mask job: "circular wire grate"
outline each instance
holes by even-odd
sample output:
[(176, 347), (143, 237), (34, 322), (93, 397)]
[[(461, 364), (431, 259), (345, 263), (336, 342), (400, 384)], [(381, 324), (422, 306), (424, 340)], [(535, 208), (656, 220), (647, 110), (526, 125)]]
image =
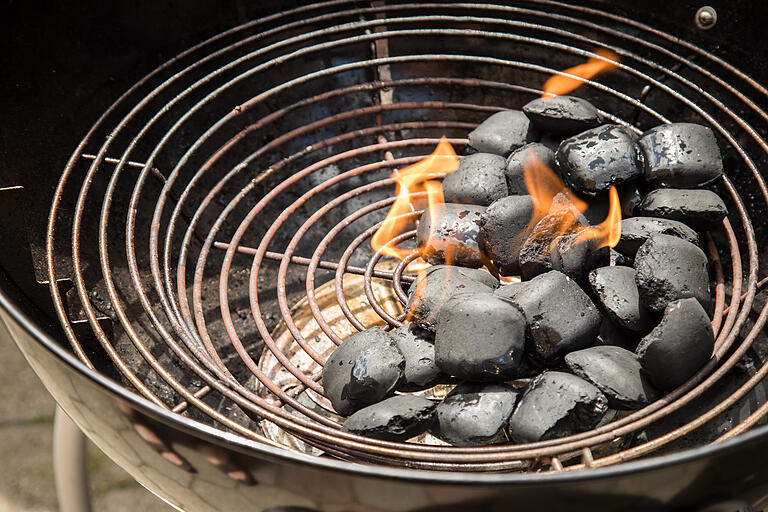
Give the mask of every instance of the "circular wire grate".
[[(758, 338), (768, 310), (753, 304), (765, 281), (758, 282), (758, 220), (768, 206), (768, 189), (757, 166), (768, 155), (768, 146), (758, 134), (768, 126), (768, 114), (759, 107), (768, 91), (743, 73), (702, 49), (640, 23), (601, 11), (545, 0), (534, 0), (507, 6), (457, 3), (372, 4), (335, 0), (290, 10), (234, 28), (175, 57), (131, 88), (106, 111), (76, 149), (62, 175), (50, 213), (47, 254), (52, 297), (73, 350), (87, 365), (116, 375), (153, 403), (260, 442), (348, 459), (419, 468), (461, 470), (567, 470), (608, 465), (643, 456), (691, 434), (745, 398), (768, 372), (768, 362), (762, 362), (717, 400), (708, 402), (682, 424), (642, 439), (634, 436), (720, 386)], [(592, 58), (600, 47), (614, 51), (622, 60), (616, 71), (586, 83), (577, 91), (600, 107), (605, 118), (639, 132), (663, 122), (690, 121), (711, 125), (726, 152), (726, 177), (716, 186), (729, 201), (730, 212), (721, 229), (706, 236), (715, 283), (715, 354), (711, 361), (683, 386), (641, 410), (623, 415), (589, 432), (544, 442), (459, 448), (429, 442), (393, 443), (341, 433), (339, 419), (327, 410), (318, 374), (331, 349), (350, 333), (374, 324), (398, 325), (416, 254), (397, 264), (372, 251), (368, 242), (394, 200), (393, 172), (429, 154), (443, 133), (461, 151), (467, 133), (491, 112), (519, 107), (542, 93), (537, 87), (555, 72)], [(768, 403), (758, 403), (738, 424), (711, 442), (734, 436), (756, 424), (768, 411)], [(64, 277), (73, 279), (74, 292), (64, 295), (55, 283)], [(85, 332), (72, 317), (75, 309), (90, 328)], [(391, 242), (409, 244), (413, 230)]]

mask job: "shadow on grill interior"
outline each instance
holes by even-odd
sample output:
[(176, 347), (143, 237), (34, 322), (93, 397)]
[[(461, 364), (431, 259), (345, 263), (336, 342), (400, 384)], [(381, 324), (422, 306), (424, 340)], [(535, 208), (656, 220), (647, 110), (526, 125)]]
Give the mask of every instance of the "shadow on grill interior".
[[(719, 19), (710, 31), (698, 27), (696, 4), (593, 2), (575, 5), (543, 0), (504, 5), (336, 1), (288, 6), (196, 3), (184, 13), (175, 5), (77, 7), (57, 14), (87, 35), (71, 36), (54, 21), (50, 41), (62, 41), (47, 67), (18, 64), (22, 56), (5, 56), (8, 66), (39, 82), (11, 95), (17, 101), (2, 108), (14, 117), (48, 86), (53, 91), (29, 111), (30, 134), (9, 133), (3, 184), (4, 238), (15, 242), (2, 250), (4, 323), (59, 404), (101, 449), (153, 492), (182, 510), (506, 510), (510, 503), (587, 510), (697, 510), (715, 503), (760, 504), (766, 494), (765, 483), (768, 341), (762, 330), (766, 317), (764, 256), (768, 190), (764, 181), (768, 125), (765, 56), (751, 54), (745, 45), (760, 40), (761, 29), (746, 2), (713, 2)], [(320, 367), (336, 344), (362, 327), (397, 324), (413, 274), (372, 250), (369, 239), (395, 199), (392, 172), (421, 159), (445, 136), (462, 155), (469, 132), (493, 112), (521, 107), (541, 94), (541, 86), (552, 74), (584, 62), (605, 47), (620, 57), (618, 68), (587, 81), (573, 93), (594, 103), (608, 122), (628, 125), (638, 134), (667, 121), (705, 124), (714, 130), (723, 153), (726, 175), (711, 187), (728, 203), (728, 219), (707, 237), (718, 316), (714, 357), (692, 380), (647, 407), (578, 435), (534, 443), (458, 448), (423, 437), (408, 443), (382, 441), (340, 432), (340, 420), (322, 395)], [(61, 86), (45, 82), (54, 66), (65, 66)], [(39, 33), (27, 26), (17, 38), (45, 44)], [(415, 247), (415, 230), (405, 240), (402, 247)]]

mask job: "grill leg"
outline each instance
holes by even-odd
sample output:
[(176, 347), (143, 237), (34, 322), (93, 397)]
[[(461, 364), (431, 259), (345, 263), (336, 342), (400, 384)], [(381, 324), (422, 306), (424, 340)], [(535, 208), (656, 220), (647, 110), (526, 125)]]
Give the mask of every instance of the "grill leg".
[(55, 413), (53, 437), (53, 460), (56, 491), (60, 512), (90, 512), (91, 508), (88, 476), (86, 466), (86, 437), (61, 408), (57, 407)]

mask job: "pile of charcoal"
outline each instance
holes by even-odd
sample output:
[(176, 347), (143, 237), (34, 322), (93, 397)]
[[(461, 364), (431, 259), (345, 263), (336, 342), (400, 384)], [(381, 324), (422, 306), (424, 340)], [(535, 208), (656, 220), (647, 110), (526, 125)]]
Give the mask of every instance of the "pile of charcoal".
[[(721, 224), (728, 210), (719, 195), (703, 187), (722, 175), (723, 163), (715, 136), (709, 128), (686, 122), (655, 127), (639, 137), (623, 125), (605, 124), (594, 105), (574, 96), (533, 100), (520, 111), (496, 112), (469, 134), (470, 153), (443, 182), (445, 203), (420, 219), (417, 236), (425, 258), (432, 266), (421, 272), (409, 291), (407, 324), (390, 332), (376, 326), (348, 337), (329, 357), (321, 375), (325, 393), (338, 413), (347, 417), (342, 430), (383, 440), (402, 441), (428, 431), (454, 446), (477, 446), (507, 441), (534, 442), (584, 432), (616, 418), (620, 411), (639, 409), (686, 382), (710, 361), (715, 343), (710, 318), (710, 286), (707, 257), (702, 250), (700, 234)], [(607, 204), (609, 188), (616, 186), (623, 216), (620, 239), (614, 248), (596, 246), (596, 239), (581, 236), (590, 226), (590, 211)], [(523, 171), (535, 161), (552, 168), (571, 191), (553, 196), (549, 211), (537, 213)], [(444, 383), (457, 384), (439, 404), (416, 393)], [(589, 207), (584, 213), (573, 206), (574, 197), (584, 198)], [(521, 281), (501, 285), (498, 276), (520, 276)]]

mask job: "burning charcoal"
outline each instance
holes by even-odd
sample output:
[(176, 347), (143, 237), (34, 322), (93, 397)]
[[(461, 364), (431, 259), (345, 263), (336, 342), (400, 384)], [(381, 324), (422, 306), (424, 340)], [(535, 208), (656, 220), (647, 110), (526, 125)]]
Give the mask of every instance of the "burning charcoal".
[(407, 324), (391, 332), (396, 340), (398, 348), (405, 358), (405, 366), (402, 379), (398, 389), (402, 391), (415, 391), (427, 389), (437, 384), (446, 377), (435, 364), (435, 352), (433, 334), (412, 324)]
[(362, 408), (380, 401), (392, 393), (402, 376), (405, 365), (404, 357), (397, 348), (395, 340), (390, 334), (378, 327), (373, 327), (352, 335), (336, 348), (326, 362), (322, 374), (322, 381), (325, 393), (338, 413), (346, 416)]
[(715, 228), (722, 225), (722, 221), (727, 215), (727, 208), (722, 199), (715, 193), (709, 190), (658, 189), (649, 193), (637, 208), (637, 212), (641, 215), (656, 217), (679, 221), (699, 230), (706, 230)]
[(463, 383), (455, 387), (436, 408), (437, 423), (434, 430), (437, 436), (456, 446), (480, 446), (505, 441), (506, 437), (503, 431), (512, 412), (519, 395), (517, 391), (507, 385), (489, 384)]
[(672, 302), (666, 307), (662, 320), (656, 328), (641, 340), (636, 352), (644, 369), (653, 383), (662, 390), (670, 391), (681, 385), (705, 365), (712, 355), (714, 347), (714, 336), (709, 317), (698, 301), (692, 298), (687, 298)]
[(566, 364), (575, 374), (593, 384), (607, 397), (609, 406), (616, 409), (639, 409), (656, 400), (658, 395), (642, 373), (642, 368), (637, 356), (631, 351), (615, 346), (598, 346), (570, 353), (565, 358)]
[(439, 311), (436, 324), (435, 343), (435, 360), (438, 367), (444, 372), (462, 379), (485, 382), (490, 381), (505, 381), (518, 377), (517, 372), (524, 351), (526, 320), (518, 308), (511, 301), (490, 293), (476, 293), (455, 295), (446, 301)]
[(505, 174), (506, 162), (504, 158), (498, 155), (486, 153), (477, 153), (463, 158), (457, 170), (444, 178), (442, 183), (445, 203), (457, 203), (487, 206), (498, 199), (509, 195)]
[(625, 256), (633, 258), (642, 244), (653, 234), (663, 234), (673, 236), (689, 242), (696, 245), (700, 245), (699, 236), (695, 231), (679, 221), (649, 217), (633, 217), (622, 220), (621, 227), (621, 237), (615, 249)]
[(437, 404), (427, 399), (412, 395), (398, 395), (359, 410), (349, 417), (343, 424), (342, 431), (388, 441), (404, 441), (427, 431), (435, 420), (435, 409)]
[(637, 185), (634, 183), (627, 183), (619, 187), (619, 197), (621, 208), (622, 217), (630, 217), (634, 215), (635, 208), (641, 203), (644, 197)]
[(649, 309), (656, 312), (663, 312), (668, 303), (679, 299), (692, 297), (697, 299), (706, 309), (709, 305), (710, 299), (706, 256), (700, 248), (691, 243), (669, 235), (654, 234), (638, 250), (635, 259), (636, 282), (642, 303)]
[(528, 353), (535, 359), (547, 363), (553, 362), (569, 352), (588, 347), (594, 343), (600, 327), (601, 315), (590, 299), (575, 282), (561, 272), (551, 271), (517, 285), (505, 285), (496, 291), (497, 295), (508, 298), (520, 307), (527, 321), (527, 335), (531, 352)]
[(424, 248), (423, 256), (429, 263), (436, 264), (445, 263), (473, 268), (477, 268), (482, 265), (484, 257), (479, 248), (477, 240), (481, 214), (485, 211), (484, 207), (472, 205), (448, 204), (440, 204), (434, 207), (435, 220), (429, 210), (425, 211), (420, 220), (417, 231), (417, 237), (419, 246)]
[(489, 117), (468, 134), (468, 142), (470, 147), (479, 152), (492, 153), (506, 157), (512, 151), (534, 140), (535, 136), (530, 127), (530, 121), (522, 112), (514, 110), (508, 110), (495, 113)]
[(592, 270), (589, 275), (589, 282), (599, 304), (609, 317), (618, 325), (629, 330), (640, 332), (648, 332), (654, 323), (650, 312), (641, 305), (639, 294), (635, 282), (635, 272), (633, 268), (618, 266), (608, 266)]
[(509, 421), (509, 432), (512, 439), (519, 442), (533, 442), (567, 436), (595, 428), (607, 411), (607, 399), (594, 385), (579, 377), (565, 373), (553, 371), (547, 371), (535, 378), (526, 389)]
[(434, 331), (438, 311), (449, 297), (458, 293), (476, 293), (491, 292), (499, 286), (499, 281), (487, 272), (481, 270), (442, 265), (436, 265), (419, 273), (417, 280), (409, 289), (409, 296), (406, 309), (413, 323), (422, 328)]
[(714, 134), (709, 127), (688, 123), (673, 123), (656, 127), (643, 134), (638, 143), (644, 155), (646, 179), (661, 187), (688, 188), (702, 186), (711, 182), (723, 174), (723, 164), (720, 151)]
[(535, 167), (539, 162), (551, 169), (555, 167), (554, 155), (554, 151), (543, 144), (537, 143), (531, 143), (521, 147), (510, 154), (506, 162), (506, 177), (510, 194), (517, 194), (521, 195), (528, 194), (527, 186), (524, 179), (523, 170), (527, 168), (535, 172)]
[(641, 338), (642, 334), (628, 330), (619, 326), (608, 317), (603, 317), (595, 346), (618, 346), (630, 350), (634, 350), (637, 346)]
[(521, 245), (528, 235), (527, 229), (534, 214), (534, 206), (531, 197), (527, 195), (518, 196), (514, 195), (497, 200), (489, 206), (481, 216), (481, 225), (478, 237), (478, 241), (482, 249), (491, 259), (502, 275), (514, 275), (519, 273), (519, 253)]
[(589, 196), (595, 196), (611, 187), (643, 175), (642, 162), (634, 135), (627, 127), (607, 124), (587, 131), (563, 141), (556, 154), (556, 160), (563, 180), (574, 191)]
[(611, 247), (609, 250), (609, 264), (612, 266), (626, 266), (633, 267), (633, 262), (632, 258), (626, 256), (620, 253)]
[(603, 121), (596, 108), (587, 100), (572, 96), (562, 95), (559, 96), (535, 99), (524, 106), (523, 111), (528, 117), (535, 129), (546, 132), (550, 132), (570, 136), (597, 126)]

